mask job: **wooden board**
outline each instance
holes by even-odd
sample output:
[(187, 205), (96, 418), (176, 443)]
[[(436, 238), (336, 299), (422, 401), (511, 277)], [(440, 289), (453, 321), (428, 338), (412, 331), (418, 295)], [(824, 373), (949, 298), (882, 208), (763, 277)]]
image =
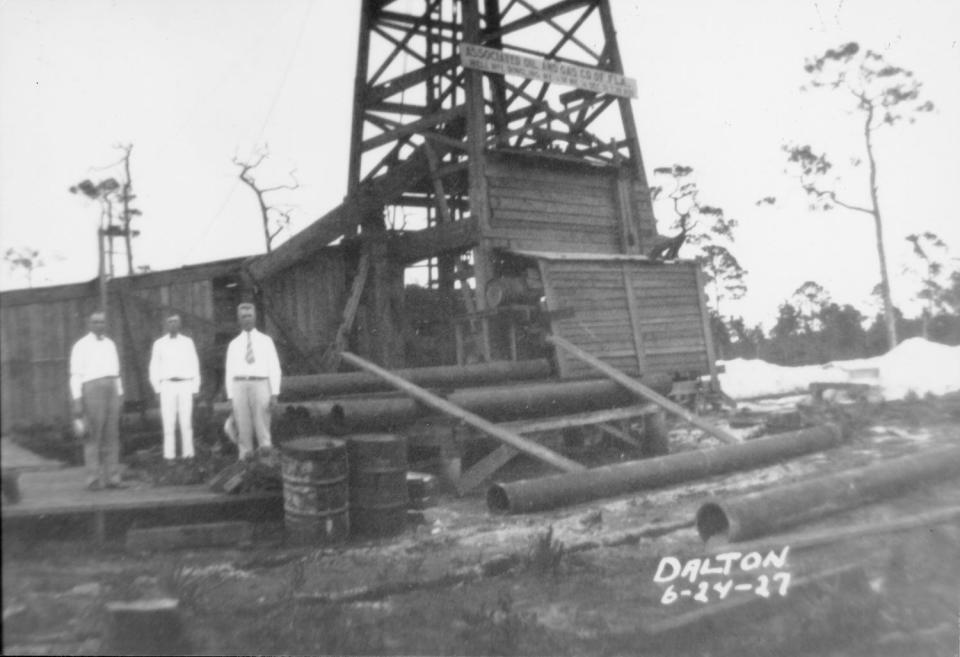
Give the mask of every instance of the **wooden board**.
[[(712, 363), (709, 336), (704, 333), (704, 308), (695, 263), (658, 263), (639, 258), (602, 259), (584, 255), (578, 259), (573, 256), (541, 257), (540, 264), (548, 310), (552, 312), (572, 308), (574, 315), (551, 322), (552, 331), (608, 364), (632, 376), (644, 373), (692, 376), (712, 372)], [(579, 378), (589, 373), (589, 367), (566, 354), (556, 353), (558, 368), (562, 377)]]
[(613, 168), (600, 169), (585, 167), (568, 169), (511, 158), (492, 158), (486, 165), (486, 179), (490, 217), (489, 227), (483, 238), (509, 244), (512, 249), (534, 248), (570, 252), (622, 252), (622, 235), (616, 185), (617, 170)]
[(278, 491), (232, 495), (225, 495), (212, 492), (204, 485), (191, 486), (154, 487), (142, 484), (119, 490), (88, 491), (85, 487), (86, 474), (84, 468), (65, 468), (53, 471), (23, 473), (20, 477), (20, 487), (24, 497), (19, 504), (2, 506), (2, 519), (33, 518), (55, 515), (69, 515), (99, 512), (114, 512), (212, 505), (216, 506), (253, 504), (282, 498), (282, 493)]

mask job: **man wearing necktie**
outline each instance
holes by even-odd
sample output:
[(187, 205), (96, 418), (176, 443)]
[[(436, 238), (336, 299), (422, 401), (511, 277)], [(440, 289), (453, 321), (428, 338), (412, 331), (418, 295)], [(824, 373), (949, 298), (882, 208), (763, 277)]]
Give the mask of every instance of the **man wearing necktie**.
[(149, 368), (149, 378), (152, 386), (159, 398), (164, 437), (163, 453), (166, 460), (176, 459), (176, 426), (179, 415), (181, 443), (181, 457), (194, 458), (194, 448), (192, 422), (193, 400), (199, 392), (201, 382), (198, 356), (193, 340), (180, 332), (181, 320), (179, 315), (173, 314), (165, 319), (167, 334), (156, 340), (153, 346)]
[(254, 451), (253, 438), (255, 434), (259, 448), (268, 448), (272, 446), (270, 430), (270, 415), (277, 402), (281, 380), (281, 370), (278, 356), (272, 339), (255, 328), (256, 312), (253, 304), (243, 303), (238, 306), (238, 320), (241, 330), (240, 334), (230, 342), (227, 351), (225, 369), (225, 388), (228, 399), (232, 401), (233, 413), (238, 435), (239, 456), (242, 460)]
[(104, 335), (106, 327), (106, 318), (104, 312), (94, 312), (88, 319), (89, 333), (76, 342), (71, 350), (70, 365), (70, 385), (75, 418), (84, 420), (87, 428), (84, 446), (84, 461), (87, 472), (87, 487), (92, 490), (121, 487), (121, 478), (119, 466), (119, 416), (123, 393), (117, 350), (113, 341)]

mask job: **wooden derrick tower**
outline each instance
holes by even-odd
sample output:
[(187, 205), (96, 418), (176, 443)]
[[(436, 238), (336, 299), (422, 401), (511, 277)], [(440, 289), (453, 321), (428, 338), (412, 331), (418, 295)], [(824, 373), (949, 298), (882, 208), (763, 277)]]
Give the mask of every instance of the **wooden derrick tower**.
[[(313, 249), (354, 233), (394, 232), (390, 254), (405, 265), (429, 260), (434, 281), (441, 287), (452, 287), (458, 254), (472, 252), (479, 309), (484, 307), (483, 284), (494, 276), (495, 248), (529, 248), (638, 254), (656, 233), (630, 101), (632, 82), (624, 77), (609, 0), (362, 0), (346, 202), (252, 266), (259, 277), (270, 276)], [(518, 184), (530, 187), (529, 195), (515, 193)]]
[[(661, 267), (647, 256), (663, 241), (656, 230), (631, 104), (637, 86), (624, 73), (609, 0), (362, 0), (346, 197), (341, 205), (248, 267), (255, 279), (283, 278), (280, 274), (341, 237), (345, 246), (358, 245), (365, 255), (346, 279), (364, 285), (359, 350), (384, 365), (403, 365), (400, 325), (403, 272), (411, 266), (428, 266), (430, 287), (449, 292), (460, 287), (465, 315), (453, 319), (457, 340), (457, 363), (469, 362), (460, 333), (467, 333), (480, 359), (519, 358), (514, 333), (489, 292), (501, 289), (521, 297), (528, 280), (540, 294), (525, 297), (531, 309), (543, 298), (554, 335), (566, 336), (627, 373), (654, 371), (694, 377), (713, 368), (699, 271), (692, 262)], [(584, 375), (583, 367), (558, 355), (561, 376)], [(353, 302), (360, 298), (358, 285), (349, 283)]]
[(402, 215), (419, 217), (419, 232), (408, 231), (397, 247), (397, 256), (407, 263), (430, 259), (440, 288), (452, 285), (455, 253), (473, 250), (478, 308), (484, 307), (483, 284), (495, 276), (495, 248), (641, 253), (642, 242), (653, 236), (654, 225), (630, 100), (636, 89), (624, 77), (609, 0), (424, 0), (420, 2), (364, 0), (361, 14), (348, 189), (354, 195), (390, 172), (410, 168), (410, 183), (387, 203)]

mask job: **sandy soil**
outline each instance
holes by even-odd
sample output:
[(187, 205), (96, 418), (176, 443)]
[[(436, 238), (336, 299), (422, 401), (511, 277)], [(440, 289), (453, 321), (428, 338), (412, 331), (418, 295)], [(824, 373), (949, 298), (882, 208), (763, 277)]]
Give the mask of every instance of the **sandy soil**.
[[(713, 547), (703, 545), (692, 525), (695, 509), (706, 496), (740, 493), (908, 454), (960, 440), (960, 397), (848, 407), (843, 411), (855, 433), (845, 446), (769, 467), (543, 513), (508, 517), (489, 515), (481, 497), (444, 497), (414, 526), (397, 538), (320, 550), (283, 547), (277, 527), (261, 527), (260, 540), (250, 549), (181, 551), (151, 555), (127, 554), (119, 544), (98, 549), (79, 541), (33, 541), (29, 537), (3, 535), (3, 642), (7, 654), (86, 654), (109, 650), (103, 606), (108, 601), (168, 595), (179, 599), (190, 652), (203, 654), (686, 655), (957, 655), (960, 597), (960, 523), (954, 522), (903, 532), (790, 549), (784, 568), (792, 582), (785, 595), (732, 594), (722, 601), (715, 590), (706, 603), (687, 598), (665, 605), (665, 585), (653, 581), (661, 557), (701, 558)], [(960, 503), (960, 481), (918, 487), (907, 494), (805, 524), (795, 531), (837, 528), (904, 517)], [(671, 450), (680, 451), (708, 445), (712, 439), (681, 425), (671, 434)], [(792, 409), (793, 399), (752, 409), (761, 415)], [(779, 551), (790, 544), (773, 535), (767, 549)], [(520, 464), (516, 475), (528, 475), (536, 466)]]

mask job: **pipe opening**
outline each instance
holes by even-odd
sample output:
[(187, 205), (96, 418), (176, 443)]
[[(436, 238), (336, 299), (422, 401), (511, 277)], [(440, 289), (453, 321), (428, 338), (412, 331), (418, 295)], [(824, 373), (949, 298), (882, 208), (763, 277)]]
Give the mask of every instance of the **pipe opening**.
[(509, 497), (503, 487), (499, 484), (494, 484), (489, 487), (486, 495), (488, 508), (492, 513), (506, 514), (510, 512), (510, 504)]
[(720, 535), (723, 538), (727, 538), (730, 528), (730, 523), (726, 513), (718, 503), (704, 503), (697, 512), (696, 521), (697, 529), (700, 537), (706, 543), (711, 537)]

